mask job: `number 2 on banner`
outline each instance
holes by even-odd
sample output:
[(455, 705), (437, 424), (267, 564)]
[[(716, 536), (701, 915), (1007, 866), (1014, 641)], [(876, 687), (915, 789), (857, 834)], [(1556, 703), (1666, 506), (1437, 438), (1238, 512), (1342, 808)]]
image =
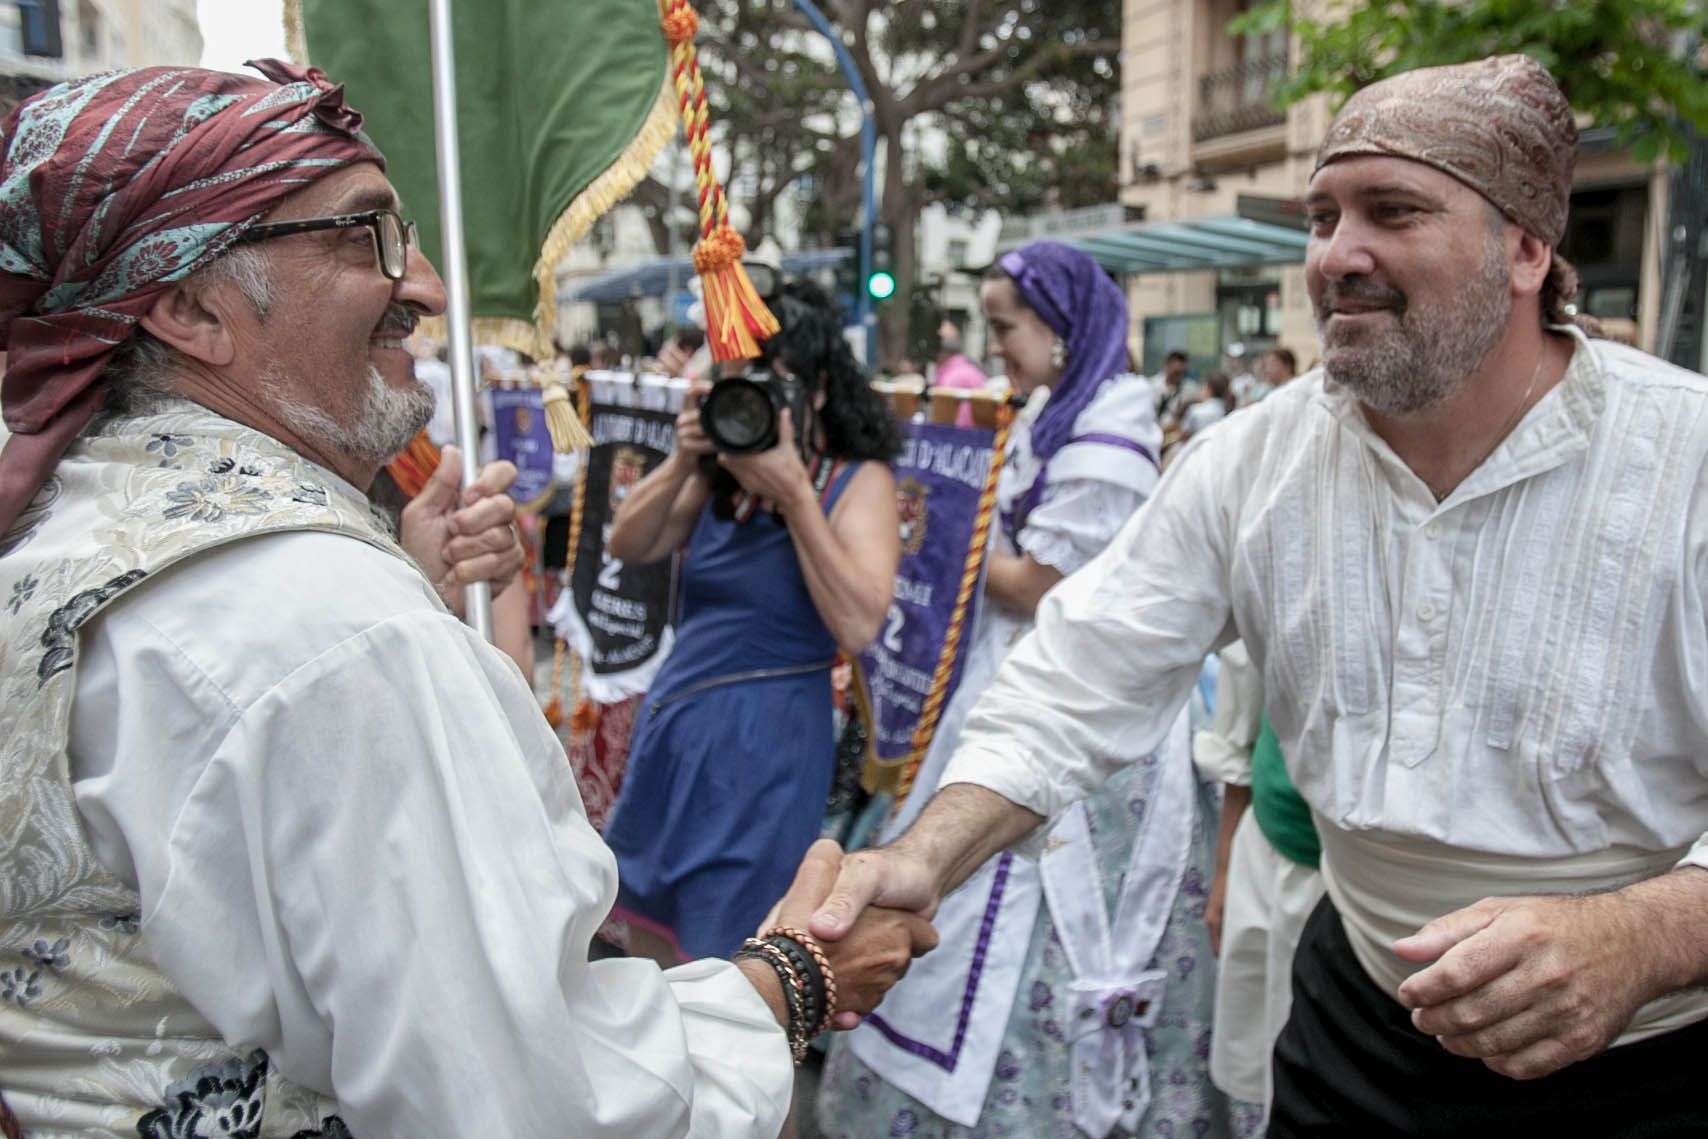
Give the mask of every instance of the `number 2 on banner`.
[(882, 643), (887, 650), (898, 654), (903, 651), (900, 634), (905, 618), (898, 606), (893, 604), (888, 608), (887, 625), (882, 638)]
[(597, 576), (598, 585), (603, 589), (614, 592), (620, 590), (619, 576), (625, 563), (621, 559), (611, 558), (607, 554), (604, 558), (604, 563)]

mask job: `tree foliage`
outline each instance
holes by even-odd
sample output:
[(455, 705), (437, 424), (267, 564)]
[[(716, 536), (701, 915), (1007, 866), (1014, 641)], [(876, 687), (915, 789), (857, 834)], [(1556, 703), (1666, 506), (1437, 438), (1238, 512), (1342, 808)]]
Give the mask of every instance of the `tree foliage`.
[[(818, 0), (819, 7), (840, 36), (870, 96), (881, 164), (880, 219), (892, 230), (898, 295), (880, 314), (885, 358), (900, 352), (917, 275), (914, 247), (918, 215), (927, 204), (941, 203), (952, 209), (1027, 212), (1051, 205), (1075, 206), (1107, 201), (1115, 184), (1121, 3), (1117, 0)], [(701, 0), (700, 49), (718, 147), (732, 157), (731, 200), (748, 213), (750, 241), (769, 228), (777, 199), (792, 188), (804, 189), (806, 227), (827, 244), (859, 221), (859, 110), (823, 39), (792, 0)]]
[(1638, 161), (1647, 162), (1665, 153), (1677, 161), (1685, 157), (1689, 128), (1708, 133), (1708, 64), (1703, 45), (1708, 9), (1702, 0), (1367, 0), (1320, 14), (1302, 12), (1289, 0), (1266, 0), (1235, 19), (1229, 29), (1238, 35), (1258, 33), (1290, 25), (1301, 43), (1297, 69), (1275, 92), (1282, 107), (1320, 90), (1343, 96), (1380, 78), (1419, 67), (1455, 63), (1507, 52), (1527, 53), (1551, 70), (1574, 107), (1599, 125), (1612, 128)]

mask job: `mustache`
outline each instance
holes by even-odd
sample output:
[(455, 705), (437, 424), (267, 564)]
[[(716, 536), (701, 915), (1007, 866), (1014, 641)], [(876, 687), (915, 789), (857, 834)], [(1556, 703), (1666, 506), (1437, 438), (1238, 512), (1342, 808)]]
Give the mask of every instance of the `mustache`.
[(1405, 293), (1395, 287), (1383, 284), (1366, 277), (1350, 277), (1326, 283), (1322, 295), (1322, 307), (1326, 310), (1331, 310), (1340, 302), (1348, 302), (1392, 308), (1403, 312), (1406, 305)]
[(419, 322), (420, 316), (415, 310), (401, 303), (394, 302), (389, 304), (381, 321), (376, 327), (375, 336), (379, 337), (394, 334), (404, 338), (412, 334)]

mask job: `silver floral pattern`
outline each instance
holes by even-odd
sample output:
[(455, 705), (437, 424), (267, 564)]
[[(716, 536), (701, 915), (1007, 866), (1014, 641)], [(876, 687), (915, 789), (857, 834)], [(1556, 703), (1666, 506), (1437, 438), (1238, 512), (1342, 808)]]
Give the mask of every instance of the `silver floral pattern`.
[(0, 819), (12, 820), (0, 832), (0, 923), (0, 1052), (44, 1034), (81, 1043), (34, 1067), (8, 1065), (0, 1084), (37, 1097), (65, 1134), (111, 1133), (117, 1105), (136, 1104), (125, 1127), (144, 1137), (294, 1136), (298, 1139), (351, 1139), (333, 1101), (262, 1067), (266, 1057), (232, 1050), (159, 970), (141, 933), (137, 892), (105, 870), (78, 826), (71, 788), (63, 773), (79, 630), (106, 605), (159, 568), (236, 537), (294, 530), (337, 532), (405, 556), (368, 516), (365, 501), (325, 482), (324, 473), (275, 441), (185, 401), (137, 417), (107, 419), (74, 442), (58, 470), (0, 545), (0, 706), (8, 709), (7, 729), (0, 733)]
[(180, 451), (193, 445), (195, 441), (192, 436), (160, 432), (152, 434), (146, 446), (146, 452), (157, 454), (169, 459), (177, 457)]
[(49, 518), (62, 491), (62, 480), (56, 475), (51, 477), (21, 513), (16, 521), (0, 537), (0, 558), (26, 545), (45, 521)]
[(47, 625), (40, 638), (40, 645), (45, 651), (36, 671), (39, 685), (45, 685), (49, 679), (70, 667), (73, 659), (76, 634), (80, 626), (107, 601), (145, 576), (145, 570), (131, 570), (108, 581), (98, 587), (80, 592), (50, 614)]
[(70, 937), (60, 937), (51, 944), (44, 938), (35, 940), (31, 948), (24, 951), (24, 956), (53, 973), (57, 973), (71, 965), (68, 952), (70, 945)]
[(167, 1086), (165, 1104), (142, 1117), (136, 1126), (140, 1139), (259, 1139), (265, 1101), (265, 1083), (269, 1065), (266, 1053), (257, 1049), (245, 1057), (197, 1068), (186, 1078)]
[(27, 970), (21, 966), (10, 970), (0, 971), (0, 999), (15, 1003), (19, 1008), (27, 1009), (32, 1001), (41, 996), (42, 991), (39, 983), (40, 969)]
[(270, 492), (238, 475), (213, 475), (199, 479), (187, 481), (166, 492), (165, 498), (170, 503), (162, 513), (167, 520), (184, 519), (200, 523), (218, 522), (229, 515), (260, 515), (266, 513), (273, 496)]
[(15, 616), (26, 601), (30, 600), (39, 584), (39, 580), (33, 576), (27, 575), (12, 583), (11, 593), (7, 605), (7, 610)]

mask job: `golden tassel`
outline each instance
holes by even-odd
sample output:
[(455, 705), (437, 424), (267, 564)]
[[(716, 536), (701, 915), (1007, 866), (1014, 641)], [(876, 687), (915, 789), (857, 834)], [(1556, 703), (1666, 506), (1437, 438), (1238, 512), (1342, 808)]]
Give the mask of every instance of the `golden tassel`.
[(591, 448), (593, 440), (576, 409), (567, 387), (561, 380), (550, 378), (542, 381), (542, 397), (547, 428), (555, 451), (559, 453), (569, 453)]

